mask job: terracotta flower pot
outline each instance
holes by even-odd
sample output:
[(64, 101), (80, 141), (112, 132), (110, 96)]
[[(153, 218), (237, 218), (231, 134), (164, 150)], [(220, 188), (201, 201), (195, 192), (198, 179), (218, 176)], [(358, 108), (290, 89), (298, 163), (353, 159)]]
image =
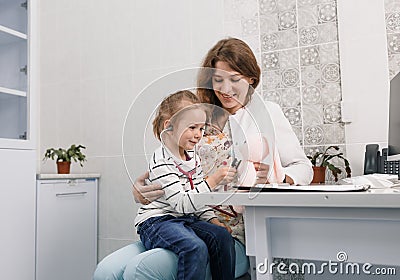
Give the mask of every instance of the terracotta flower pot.
[(322, 184), (325, 183), (325, 174), (326, 168), (324, 165), (323, 167), (317, 166), (313, 166), (314, 175), (313, 178), (312, 183)]
[(57, 168), (58, 174), (69, 174), (70, 172), (70, 168), (71, 162), (65, 162), (59, 161), (61, 162), (57, 162)]

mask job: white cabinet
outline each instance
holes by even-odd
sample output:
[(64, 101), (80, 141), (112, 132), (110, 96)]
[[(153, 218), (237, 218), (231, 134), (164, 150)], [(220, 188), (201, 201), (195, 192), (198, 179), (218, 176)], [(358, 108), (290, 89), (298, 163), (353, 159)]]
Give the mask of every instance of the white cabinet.
[[(73, 178), (74, 175), (54, 175), (52, 179), (43, 179), (47, 175), (40, 175), (37, 184), (37, 217), (36, 250), (36, 280), (69, 280), (73, 279), (80, 280), (91, 280), (96, 267), (97, 261), (97, 189), (98, 187), (97, 178), (88, 176), (85, 178)], [(61, 177), (70, 177), (66, 179), (56, 179)]]
[(34, 280), (35, 262), (35, 191), (36, 155), (35, 151), (0, 149), (0, 234), (0, 279)]
[(34, 35), (33, 23), (35, 18), (35, 0), (28, 1), (0, 0), (0, 148), (13, 148), (34, 149), (33, 139), (35, 138), (35, 132), (34, 125), (35, 117), (33, 113), (34, 100), (33, 95), (35, 83), (34, 77), (37, 75), (32, 66), (35, 60), (33, 54), (37, 51), (35, 45), (31, 43), (36, 41)]
[(35, 100), (34, 96), (38, 72), (33, 67), (36, 63), (38, 49), (36, 46), (37, 38), (35, 31), (37, 16), (37, 0), (0, 0), (0, 160), (0, 263), (1, 279), (35, 280), (35, 200), (36, 147), (35, 139), (36, 135), (35, 126)]

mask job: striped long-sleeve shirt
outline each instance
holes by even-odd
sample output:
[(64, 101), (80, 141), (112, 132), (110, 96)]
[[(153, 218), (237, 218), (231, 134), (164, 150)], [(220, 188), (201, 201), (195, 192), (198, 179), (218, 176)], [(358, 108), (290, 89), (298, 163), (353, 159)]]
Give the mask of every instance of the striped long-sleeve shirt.
[[(196, 205), (192, 195), (196, 193), (212, 192), (203, 176), (204, 176), (198, 156), (194, 156), (194, 152), (187, 153), (192, 157), (186, 161), (178, 159), (170, 153), (163, 147), (159, 147), (152, 156), (149, 163), (149, 178), (152, 183), (156, 183), (161, 185), (164, 192), (163, 196), (147, 205), (143, 205), (139, 208), (137, 216), (135, 220), (135, 226), (137, 226), (148, 218), (158, 216), (169, 214), (177, 217), (184, 215), (192, 214), (206, 221), (216, 217), (216, 216), (211, 208), (203, 205)], [(193, 190), (191, 187), (190, 181), (187, 175), (183, 174), (179, 169), (189, 172), (193, 172), (192, 178), (193, 182)]]

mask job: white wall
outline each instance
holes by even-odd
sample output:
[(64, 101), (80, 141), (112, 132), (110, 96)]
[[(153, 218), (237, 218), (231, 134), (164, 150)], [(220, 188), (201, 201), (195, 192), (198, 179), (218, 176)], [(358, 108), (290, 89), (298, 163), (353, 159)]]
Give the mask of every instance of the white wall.
[[(42, 0), (40, 10), (41, 78), (40, 127), (39, 172), (56, 173), (55, 163), (51, 161), (43, 163), (41, 159), (47, 147), (66, 147), (75, 142), (87, 146), (86, 153), (89, 159), (82, 170), (77, 163), (71, 165), (72, 172), (83, 173), (93, 172), (101, 173), (99, 192), (99, 258), (116, 249), (137, 239), (133, 223), (137, 210), (131, 195), (131, 183), (124, 169), (121, 146), (123, 122), (131, 103), (139, 92), (154, 79), (173, 70), (198, 65), (208, 49), (222, 37), (223, 23), (222, 0), (193, 1), (179, 0), (159, 1), (155, 0), (145, 1), (122, 0), (118, 1), (64, 1)], [(143, 157), (138, 156), (135, 162), (138, 170), (145, 170), (146, 166)]]
[(381, 149), (387, 147), (388, 128), (389, 90), (389, 71), (387, 53), (384, 0), (372, 0), (367, 2), (362, 0), (337, 0), (341, 73), (342, 81), (342, 93), (344, 114), (349, 116), (352, 122), (346, 125), (346, 149), (353, 171), (353, 176), (363, 174), (363, 168), (365, 145), (372, 143), (380, 144)]

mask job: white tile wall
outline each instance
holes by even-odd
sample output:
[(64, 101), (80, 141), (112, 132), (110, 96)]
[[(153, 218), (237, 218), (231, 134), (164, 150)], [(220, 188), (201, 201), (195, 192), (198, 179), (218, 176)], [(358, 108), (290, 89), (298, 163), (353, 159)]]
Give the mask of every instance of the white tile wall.
[[(388, 125), (389, 77), (386, 42), (384, 7), (383, 0), (368, 1), (368, 6), (364, 1), (358, 0), (350, 1), (340, 0), (337, 2), (339, 23), (339, 41), (341, 64), (342, 90), (343, 101), (348, 104), (347, 110), (351, 110), (352, 122), (346, 125), (346, 137), (347, 151), (350, 163), (354, 170), (353, 175), (363, 175), (363, 161), (366, 144), (374, 143), (381, 144), (381, 148), (387, 147)], [(363, 9), (359, 8), (357, 4), (363, 5)]]

